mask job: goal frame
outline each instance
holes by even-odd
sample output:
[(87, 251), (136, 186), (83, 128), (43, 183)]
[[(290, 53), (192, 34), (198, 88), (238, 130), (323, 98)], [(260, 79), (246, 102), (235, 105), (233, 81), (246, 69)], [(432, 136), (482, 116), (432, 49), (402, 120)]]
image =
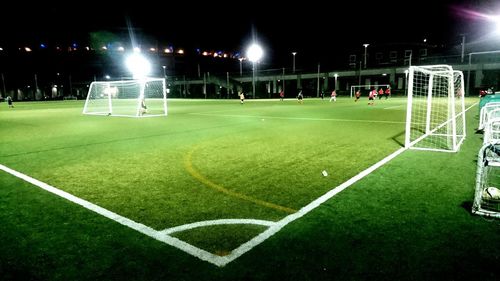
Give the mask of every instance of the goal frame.
[[(447, 152), (456, 152), (458, 151), (466, 136), (465, 104), (464, 95), (464, 81), (463, 72), (454, 70), (450, 65), (430, 65), (428, 66), (410, 66), (409, 71), (407, 107), (405, 142), (405, 148), (411, 149)], [(415, 71), (419, 71), (429, 76), (426, 92), (426, 97), (425, 122), (425, 131), (422, 136), (412, 140), (411, 130), (412, 132), (412, 115), (414, 95), (414, 87)], [(447, 95), (447, 119), (442, 123), (431, 128), (431, 124), (433, 105), (433, 98), (435, 98), (434, 85), (434, 75), (447, 78), (447, 87), (446, 91)], [(426, 138), (434, 135), (437, 136), (439, 135), (451, 138), (451, 144), (446, 148), (418, 147), (414, 146)], [(459, 89), (460, 93), (455, 93), (455, 76), (459, 77)], [(435, 133), (446, 125), (451, 127), (446, 127), (447, 131), (446, 135)], [(461, 118), (461, 133), (457, 135), (457, 119)], [(456, 102), (459, 102), (459, 112), (456, 112)]]
[[(90, 84), (86, 99), (82, 113), (88, 115), (116, 116), (117, 117), (134, 117), (138, 118), (149, 117), (168, 116), (168, 112), (167, 99), (166, 82), (164, 78), (145, 78), (141, 79), (125, 80), (103, 81), (95, 81)], [(91, 96), (93, 90), (96, 85), (106, 85), (109, 89), (111, 85), (120, 85), (126, 83), (132, 84), (135, 83), (139, 86), (139, 90), (138, 95), (136, 99), (136, 103), (135, 109), (133, 114), (119, 114), (113, 113), (113, 101), (112, 94), (108, 93), (107, 96), (108, 103), (107, 104), (107, 109), (103, 111), (93, 112), (89, 111), (89, 103)], [(145, 97), (145, 92), (146, 84), (151, 82), (160, 82), (161, 84), (162, 95), (161, 100), (162, 113), (156, 114), (142, 114), (141, 102)], [(153, 99), (158, 100), (158, 97)]]

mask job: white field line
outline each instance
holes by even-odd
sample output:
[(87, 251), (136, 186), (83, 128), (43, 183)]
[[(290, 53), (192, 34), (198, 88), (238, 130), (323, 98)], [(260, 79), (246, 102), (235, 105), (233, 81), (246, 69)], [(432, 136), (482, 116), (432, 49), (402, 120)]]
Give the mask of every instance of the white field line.
[(406, 106), (404, 103), (403, 105), (399, 105), (382, 108), (385, 109), (390, 109), (399, 108), (403, 108), (403, 110)]
[[(110, 219), (155, 239), (184, 251), (200, 259), (222, 267), (249, 251), (275, 234), (288, 224), (300, 218), (319, 206), (323, 203), (382, 166), (406, 150), (405, 148), (401, 148), (353, 177), (340, 185), (334, 188), (302, 208), (297, 212), (288, 216), (277, 222), (249, 219), (227, 219), (197, 222), (158, 231), (122, 216), (75, 196), (0, 164), (0, 169), (43, 189), (59, 196)], [(253, 224), (269, 226), (269, 228), (252, 239), (241, 245), (226, 256), (218, 256), (201, 249), (169, 235), (169, 234), (195, 228), (222, 224)], [(389, 122), (392, 123), (403, 123), (401, 122)], [(362, 121), (360, 120), (351, 120), (354, 121)], [(470, 109), (474, 104), (466, 110)]]
[(403, 121), (396, 121), (374, 120), (363, 120), (349, 119), (327, 118), (312, 118), (290, 117), (280, 117), (274, 116), (252, 115), (241, 115), (221, 114), (199, 113), (188, 113), (195, 115), (211, 116), (222, 117), (235, 117), (264, 118), (273, 119), (294, 120), (317, 121), (332, 121), (351, 122), (374, 123), (378, 123), (401, 124), (407, 123)]
[(279, 231), (288, 224), (300, 218), (325, 202), (372, 172), (385, 164), (406, 150), (405, 148), (401, 148), (370, 167), (364, 170), (350, 179), (336, 187), (299, 210), (297, 213), (292, 214), (277, 222), (266, 230), (247, 242), (241, 245), (230, 253), (232, 254), (223, 257), (225, 261), (224, 265), (239, 257), (261, 243), (266, 240)]
[[(405, 147), (400, 149), (368, 168), (342, 184), (334, 188), (325, 194), (299, 210), (299, 211), (286, 217), (278, 222), (274, 222), (258, 220), (244, 220), (234, 219), (207, 221), (178, 226), (161, 231), (156, 230), (110, 211), (66, 192), (0, 164), (0, 169), (23, 180), (99, 214), (148, 236), (184, 251), (200, 259), (222, 267), (249, 251), (256, 246), (263, 242), (276, 233), (289, 223), (303, 216), (317, 207), (324, 202), (342, 191), (405, 151)], [(171, 236), (169, 234), (193, 228), (221, 224), (253, 224), (269, 226), (269, 228), (252, 239), (241, 245), (226, 256), (218, 256)]]
[(0, 169), (23, 180), (74, 203), (128, 227), (155, 239), (182, 250), (202, 260), (204, 260), (219, 266), (225, 265), (227, 262), (221, 257), (208, 252), (202, 249), (200, 249), (174, 237), (168, 235), (155, 230), (149, 227), (117, 214), (106, 209), (70, 194), (31, 177), (0, 164)]
[(247, 224), (267, 226), (273, 226), (277, 222), (252, 219), (221, 219), (219, 220), (214, 220), (202, 221), (189, 224), (182, 225), (170, 228), (160, 231), (161, 233), (169, 235), (173, 233), (180, 232), (200, 227), (212, 226), (217, 225), (241, 224)]

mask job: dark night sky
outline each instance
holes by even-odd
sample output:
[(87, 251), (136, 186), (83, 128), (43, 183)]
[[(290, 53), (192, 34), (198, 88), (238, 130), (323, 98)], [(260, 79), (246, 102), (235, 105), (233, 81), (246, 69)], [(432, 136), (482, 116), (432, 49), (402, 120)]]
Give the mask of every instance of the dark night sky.
[[(30, 44), (37, 41), (60, 42), (68, 42), (77, 41), (91, 31), (105, 30), (126, 32), (128, 21), (137, 34), (150, 34), (163, 41), (188, 49), (197, 47), (230, 50), (243, 50), (253, 36), (262, 43), (266, 53), (266, 59), (269, 63), (290, 60), (292, 51), (297, 51), (303, 59), (318, 61), (327, 59), (344, 50), (361, 49), (363, 43), (377, 44), (399, 42), (420, 42), (426, 37), (430, 43), (441, 44), (459, 44), (461, 39), (460, 34), (465, 32), (470, 40), (481, 38), (481, 29), (490, 28), (484, 20), (464, 15), (462, 8), (490, 14), (500, 10), (499, 1), (442, 1), (438, 0), (402, 1), (385, 1), (381, 0), (364, 3), (360, 1), (337, 1), (305, 2), (295, 5), (284, 2), (255, 2), (254, 4), (235, 4), (238, 2), (208, 2), (201, 4), (197, 1), (171, 1), (130, 7), (122, 3), (103, 2), (94, 4), (87, 2), (58, 5), (54, 4), (28, 4), (21, 6), (4, 7), (0, 19), (0, 43)], [(252, 5), (260, 7), (248, 8)]]

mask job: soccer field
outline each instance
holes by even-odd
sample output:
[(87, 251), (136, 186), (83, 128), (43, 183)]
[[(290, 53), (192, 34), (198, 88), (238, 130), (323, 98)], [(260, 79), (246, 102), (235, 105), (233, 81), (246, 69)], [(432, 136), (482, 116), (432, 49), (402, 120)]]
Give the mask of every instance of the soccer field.
[[(299, 104), (294, 100), (248, 100), (242, 105), (236, 100), (168, 100), (168, 117), (138, 119), (81, 115), (83, 102), (73, 101), (38, 103), (17, 103), (15, 109), (1, 108), (0, 113), (0, 128), (3, 143), (0, 147), (0, 164), (64, 192), (83, 200), (86, 207), (99, 213), (110, 211), (114, 220), (202, 259), (218, 265), (225, 265), (242, 255), (274, 234), (288, 223), (304, 215), (322, 202), (314, 201), (400, 149), (404, 140), (406, 100), (401, 98), (376, 101), (376, 106), (368, 106), (365, 101), (357, 102), (340, 98), (335, 103), (316, 99), (305, 100), (304, 104)], [(369, 189), (360, 190), (353, 204), (345, 205), (354, 219), (368, 207), (401, 204), (398, 184), (406, 178), (393, 178), (389, 172), (376, 179), (385, 186), (376, 193), (367, 193)], [(11, 189), (20, 182), (11, 175), (2, 172), (1, 177)], [(435, 173), (454, 173), (458, 167), (440, 167)], [(402, 155), (429, 155), (430, 160), (436, 153), (410, 151)], [(476, 111), (474, 107), (468, 114), (469, 122), (477, 122)], [(474, 173), (474, 163), (467, 163), (467, 171)], [(462, 182), (463, 187), (474, 189), (470, 182)], [(418, 174), (408, 173), (409, 180), (418, 178)], [(469, 99), (466, 106), (471, 106), (477, 100)], [(14, 200), (6, 194), (4, 200)], [(329, 219), (335, 220), (335, 211)], [(277, 231), (263, 234), (273, 228)], [(439, 183), (431, 183), (438, 188)]]

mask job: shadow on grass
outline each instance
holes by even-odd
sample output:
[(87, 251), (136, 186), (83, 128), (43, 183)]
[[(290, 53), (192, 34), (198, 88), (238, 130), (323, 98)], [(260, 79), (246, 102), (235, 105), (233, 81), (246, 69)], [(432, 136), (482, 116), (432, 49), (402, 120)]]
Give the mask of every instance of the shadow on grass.
[(466, 201), (462, 203), (461, 206), (464, 209), (472, 216), (472, 212), (471, 212), (473, 204), (473, 202), (471, 201)]
[(404, 147), (404, 143), (405, 131), (403, 131), (391, 137), (392, 140), (402, 147)]

